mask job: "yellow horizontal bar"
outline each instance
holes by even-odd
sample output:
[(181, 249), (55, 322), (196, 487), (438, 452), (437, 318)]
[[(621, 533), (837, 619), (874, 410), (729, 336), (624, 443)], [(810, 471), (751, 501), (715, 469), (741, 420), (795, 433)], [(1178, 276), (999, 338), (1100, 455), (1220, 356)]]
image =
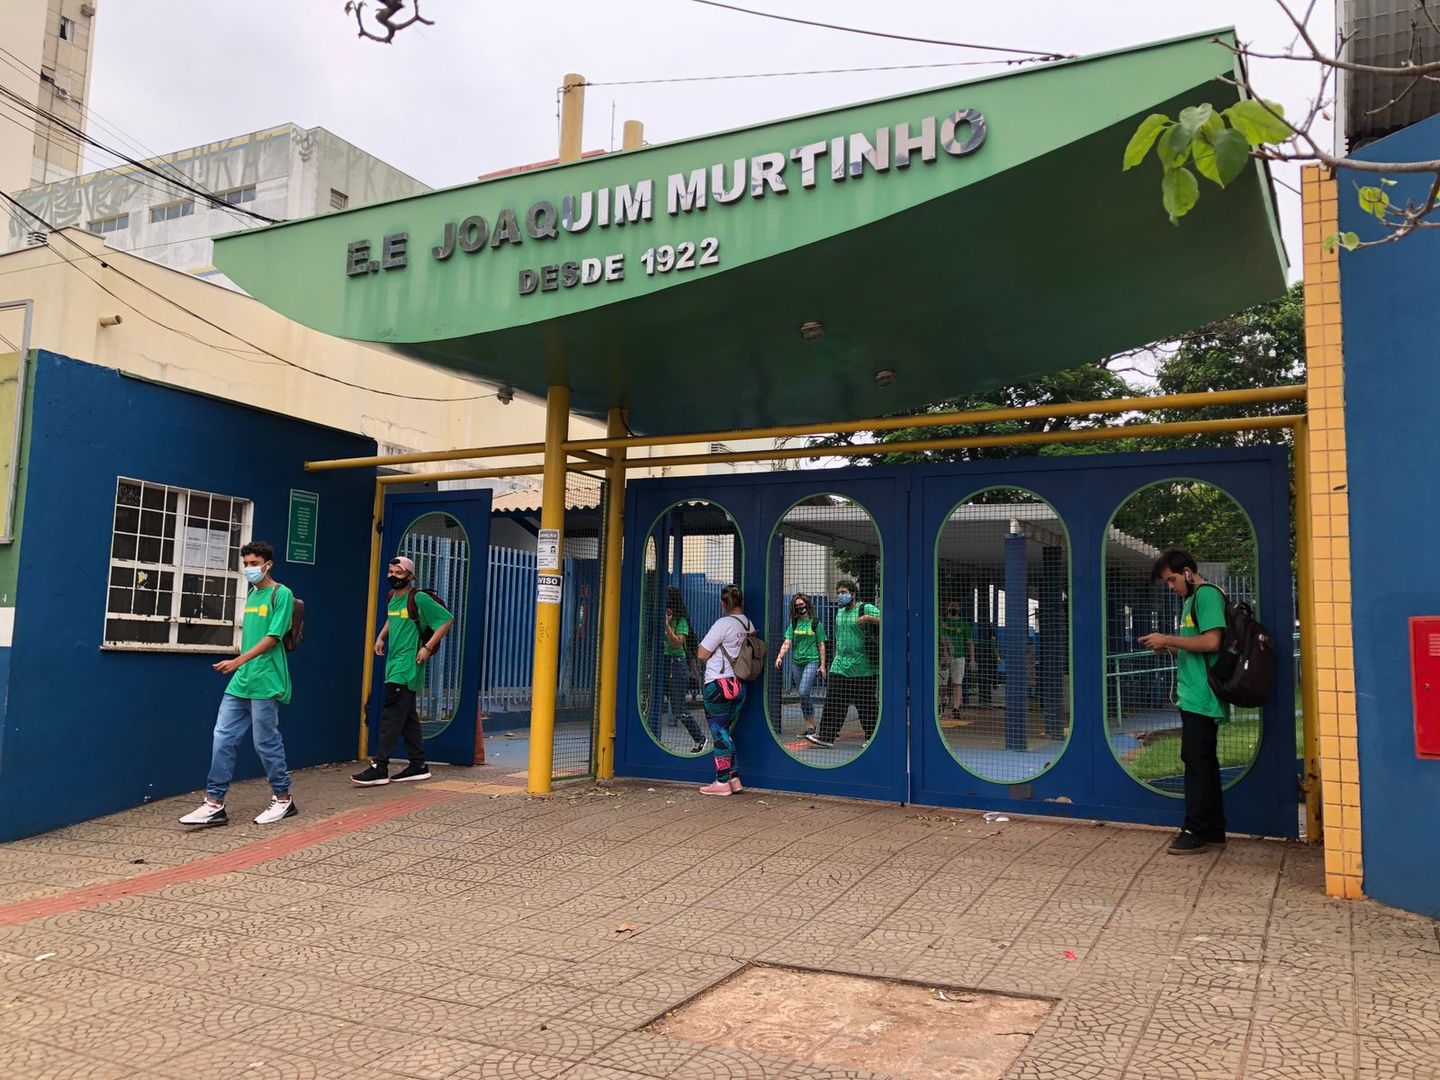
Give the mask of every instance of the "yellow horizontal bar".
[(526, 443), (483, 448), (404, 453), (400, 454), (310, 461), (305, 463), (305, 471), (326, 471), (355, 468), (369, 468), (403, 464), (413, 464), (474, 458), (539, 455), (543, 452), (543, 443)]
[(461, 470), (445, 472), (392, 474), (377, 477), (377, 483), (383, 486), (449, 480), (480, 479), (538, 475), (543, 471), (542, 466), (517, 466), (483, 469)]
[(1240, 431), (1284, 429), (1304, 421), (1303, 415), (1144, 424), (1077, 430), (990, 436), (938, 438), (832, 447), (773, 448), (764, 450), (684, 455), (625, 461), (626, 469), (656, 466), (681, 466), (720, 463), (831, 457), (851, 457), (877, 454), (1027, 445), (1037, 445), (1208, 434)]
[(927, 413), (913, 416), (894, 416), (861, 420), (711, 432), (568, 440), (564, 447), (569, 451), (717, 442), (866, 431), (887, 431), (965, 424), (981, 424), (1024, 419), (1041, 419), (1187, 408), (1233, 406), (1303, 400), (1308, 389), (1304, 385), (1149, 397), (1141, 396), (1116, 399), (1035, 406)]

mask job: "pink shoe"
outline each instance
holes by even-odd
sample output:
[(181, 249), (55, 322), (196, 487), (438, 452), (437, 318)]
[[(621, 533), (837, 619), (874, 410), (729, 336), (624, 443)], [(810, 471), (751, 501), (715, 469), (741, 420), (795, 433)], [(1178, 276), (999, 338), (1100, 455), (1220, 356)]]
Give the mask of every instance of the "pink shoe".
[(732, 794), (731, 782), (723, 782), (717, 781), (699, 788), (700, 793), (707, 795), (722, 796), (728, 796)]
[(738, 794), (744, 790), (743, 786), (738, 776), (732, 776), (728, 783), (732, 794)]

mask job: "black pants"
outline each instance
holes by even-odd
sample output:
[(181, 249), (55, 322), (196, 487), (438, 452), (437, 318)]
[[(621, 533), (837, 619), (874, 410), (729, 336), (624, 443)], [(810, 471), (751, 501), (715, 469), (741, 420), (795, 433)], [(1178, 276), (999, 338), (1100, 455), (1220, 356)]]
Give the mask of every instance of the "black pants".
[(1181, 757), (1184, 767), (1185, 829), (1207, 841), (1223, 840), (1226, 832), (1226, 821), (1223, 807), (1222, 788), (1217, 749), (1218, 725), (1215, 718), (1182, 710)]
[(424, 743), (416, 705), (416, 692), (403, 685), (387, 683), (385, 687), (385, 696), (380, 718), (380, 734), (378, 750), (375, 760), (381, 764), (387, 764), (390, 757), (402, 735), (407, 749), (408, 758), (411, 763), (425, 763)]
[(816, 736), (824, 742), (834, 742), (847, 717), (848, 709), (852, 704), (856, 707), (865, 740), (869, 740), (873, 735), (878, 723), (877, 677), (873, 675), (854, 677), (831, 673), (828, 677), (825, 701)]

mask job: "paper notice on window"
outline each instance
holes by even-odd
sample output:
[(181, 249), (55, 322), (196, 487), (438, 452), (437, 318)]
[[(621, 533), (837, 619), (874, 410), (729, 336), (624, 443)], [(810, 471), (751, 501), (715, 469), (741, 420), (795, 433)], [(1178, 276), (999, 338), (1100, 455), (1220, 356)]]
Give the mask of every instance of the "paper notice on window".
[(230, 569), (229, 548), (230, 535), (228, 530), (187, 527), (184, 534), (183, 566), (219, 570)]
[(537, 603), (558, 605), (562, 602), (563, 588), (563, 579), (560, 575), (540, 574), (537, 577)]
[(541, 573), (560, 570), (560, 548), (559, 529), (542, 529), (538, 531), (537, 548), (537, 568)]

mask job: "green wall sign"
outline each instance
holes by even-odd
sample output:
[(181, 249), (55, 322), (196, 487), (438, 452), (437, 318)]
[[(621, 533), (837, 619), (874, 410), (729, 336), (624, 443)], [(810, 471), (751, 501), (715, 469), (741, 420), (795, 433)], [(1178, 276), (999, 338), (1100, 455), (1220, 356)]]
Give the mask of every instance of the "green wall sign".
[(318, 522), (318, 493), (292, 489), (290, 493), (286, 561), (293, 564), (314, 565), (316, 561), (316, 542)]

